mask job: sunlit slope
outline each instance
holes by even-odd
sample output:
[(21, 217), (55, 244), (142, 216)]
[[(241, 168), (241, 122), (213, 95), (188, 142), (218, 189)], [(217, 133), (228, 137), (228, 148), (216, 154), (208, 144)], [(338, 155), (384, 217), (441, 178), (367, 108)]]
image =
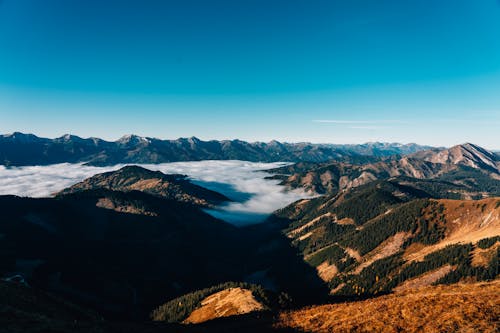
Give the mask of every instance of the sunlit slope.
[(492, 332), (497, 332), (500, 328), (500, 280), (487, 283), (467, 284), (458, 284), (446, 286), (435, 286), (393, 294), (363, 301), (319, 306), (294, 311), (281, 314), (276, 326), (282, 328), (291, 328), (306, 332)]
[(362, 295), (372, 295), (389, 292), (396, 288), (403, 289), (437, 283), (454, 283), (464, 279), (483, 280), (494, 279), (498, 274), (498, 259), (500, 239), (500, 198), (491, 198), (479, 200), (457, 200), (418, 198), (418, 193), (405, 191), (386, 182), (375, 182), (335, 196), (328, 196), (297, 202), (276, 213), (272, 221), (284, 225), (283, 232), (307, 263), (316, 268), (318, 276), (330, 287), (331, 294), (347, 296)]

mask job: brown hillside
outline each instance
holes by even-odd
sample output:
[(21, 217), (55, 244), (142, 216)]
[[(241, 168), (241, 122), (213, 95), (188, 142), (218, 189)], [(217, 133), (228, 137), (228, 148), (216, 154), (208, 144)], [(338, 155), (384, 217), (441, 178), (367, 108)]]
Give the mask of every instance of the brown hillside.
[(218, 318), (250, 313), (251, 312), (263, 310), (265, 307), (254, 298), (251, 291), (240, 287), (226, 289), (211, 295), (201, 301), (201, 307), (193, 311), (183, 323), (196, 324)]
[(446, 164), (463, 165), (475, 168), (485, 168), (498, 173), (498, 164), (495, 155), (491, 152), (474, 144), (466, 143), (465, 144), (459, 145), (443, 150), (437, 152), (431, 151), (424, 151), (415, 153), (414, 156), (420, 156), (425, 160), (433, 163)]
[[(111, 172), (107, 172), (95, 175), (87, 179), (57, 193), (60, 196), (89, 190), (102, 189), (125, 192), (138, 191), (168, 199), (189, 203), (199, 206), (210, 207), (230, 200), (221, 194), (196, 185), (190, 182), (186, 175), (170, 174), (164, 174), (158, 171), (153, 171), (137, 166), (130, 165)], [(110, 205), (109, 203), (105, 203), (105, 208)]]
[(291, 328), (307, 332), (498, 332), (500, 328), (500, 280), (487, 283), (463, 284), (430, 287), (388, 295), (364, 301), (318, 306), (281, 314), (276, 326), (280, 328)]
[[(450, 181), (447, 177), (451, 175), (451, 182), (460, 188), (453, 193), (459, 194), (462, 198), (475, 197), (479, 195), (488, 196), (492, 194), (498, 195), (498, 191), (489, 194), (482, 189), (484, 185), (468, 183), (462, 181), (467, 174), (472, 178), (477, 177), (477, 173), (472, 172), (468, 168), (475, 169), (490, 179), (500, 180), (500, 162), (495, 154), (473, 144), (464, 144), (445, 149), (432, 149), (411, 154), (398, 159), (388, 158), (376, 162), (361, 164), (352, 164), (336, 161), (304, 165), (299, 164), (291, 167), (275, 169), (275, 172), (284, 172), (289, 176), (283, 180), (283, 184), (295, 188), (302, 188), (313, 193), (323, 194), (327, 193), (334, 194), (346, 190), (364, 185), (374, 181), (396, 177), (408, 177), (416, 179), (428, 180), (432, 179)], [(459, 173), (462, 180), (455, 178)], [(438, 196), (442, 197), (442, 193)]]
[(438, 200), (436, 201), (444, 206), (444, 214), (446, 218), (445, 229), (445, 238), (436, 244), (428, 246), (422, 247), (417, 244), (408, 248), (405, 254), (405, 258), (409, 261), (419, 260), (423, 259), (426, 255), (441, 249), (451, 244), (462, 243), (475, 243), (481, 239), (500, 235), (500, 200), (496, 198), (475, 201), (455, 200)]

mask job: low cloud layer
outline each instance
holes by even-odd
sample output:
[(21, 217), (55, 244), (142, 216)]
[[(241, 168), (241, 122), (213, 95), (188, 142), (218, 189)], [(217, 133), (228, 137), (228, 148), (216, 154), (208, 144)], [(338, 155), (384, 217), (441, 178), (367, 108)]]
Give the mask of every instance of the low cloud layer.
[[(201, 161), (199, 162), (182, 162), (158, 164), (144, 164), (140, 166), (153, 170), (158, 170), (165, 173), (174, 173), (187, 174), (194, 183), (222, 193), (235, 201), (216, 210), (207, 211), (212, 215), (238, 225), (248, 224), (261, 222), (273, 211), (301, 198), (308, 197), (303, 191), (288, 191), (275, 180), (268, 180), (264, 179), (268, 175), (264, 170), (284, 165), (284, 163), (257, 163), (242, 161)], [(20, 196), (39, 197), (47, 197), (65, 188), (96, 174), (121, 168), (123, 164), (110, 167), (95, 167), (65, 163), (48, 166), (35, 166), (7, 168), (0, 166), (0, 194), (12, 194)]]

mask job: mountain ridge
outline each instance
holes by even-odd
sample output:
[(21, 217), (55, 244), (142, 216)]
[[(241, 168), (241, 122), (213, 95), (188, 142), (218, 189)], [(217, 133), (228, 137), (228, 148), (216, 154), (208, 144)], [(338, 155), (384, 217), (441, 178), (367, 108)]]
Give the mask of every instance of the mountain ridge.
[(380, 180), (347, 190), (339, 194), (332, 194), (298, 201), (274, 213), (269, 222), (279, 226), (303, 259), (316, 269), (319, 277), (329, 284), (332, 294), (341, 296), (372, 295), (404, 288), (411, 280), (414, 285), (457, 282), (463, 279), (494, 279), (498, 274), (498, 240), (500, 236), (500, 196), (479, 200), (450, 200), (422, 191), (417, 191), (408, 185), (402, 186), (394, 180)]
[(98, 174), (86, 179), (55, 194), (61, 196), (88, 190), (103, 189), (125, 192), (134, 191), (139, 191), (168, 199), (173, 199), (182, 202), (190, 203), (202, 207), (213, 207), (222, 203), (230, 201), (230, 199), (223, 195), (194, 184), (188, 180), (186, 175), (172, 174), (165, 174), (159, 171), (154, 171), (134, 165), (128, 165), (117, 170)]
[[(0, 195), (0, 204), (4, 217), (0, 222), (0, 276), (14, 277), (20, 275), (29, 284), (109, 316), (144, 318), (153, 312), (161, 315), (158, 319), (173, 323), (184, 322), (192, 313), (217, 322), (220, 314), (242, 314), (241, 305), (251, 303), (249, 309), (258, 310), (255, 301), (267, 306), (274, 316), (279, 309), (334, 301), (356, 300), (391, 293), (398, 293), (433, 284), (446, 284), (465, 281), (484, 281), (498, 279), (498, 256), (500, 249), (500, 201), (498, 181), (490, 177), (489, 156), (476, 147), (451, 148), (459, 154), (436, 151), (424, 156), (390, 156), (373, 163), (351, 164), (344, 162), (313, 163), (304, 162), (282, 169), (304, 171), (320, 169), (319, 180), (327, 180), (326, 171), (339, 182), (344, 172), (354, 175), (350, 181), (359, 180), (355, 186), (327, 190), (325, 195), (298, 201), (275, 212), (265, 223), (238, 228), (208, 215), (199, 200), (211, 201), (221, 197), (192, 186), (183, 175), (168, 175), (133, 165), (91, 177), (49, 198), (24, 198)], [(267, 316), (266, 311), (256, 311), (228, 321)], [(128, 136), (120, 144), (144, 145), (147, 141)], [(245, 285), (248, 290), (233, 296), (228, 288)], [(447, 200), (465, 196), (490, 197), (480, 200)], [(207, 300), (225, 299), (197, 312)], [(429, 162), (436, 154), (441, 154), (444, 164)], [(191, 138), (179, 143), (183, 145), (197, 145), (197, 139)], [(182, 326), (203, 331), (205, 324)], [(472, 149), (483, 155), (477, 158), (469, 154)], [(60, 140), (76, 140), (69, 136)]]
[(294, 188), (302, 187), (307, 190), (321, 194), (326, 193), (331, 193), (366, 184), (376, 180), (394, 177), (407, 177), (425, 180), (436, 180), (451, 181), (456, 184), (476, 189), (480, 187), (477, 182), (483, 178), (490, 179), (491, 184), (500, 181), (500, 160), (497, 155), (473, 144), (466, 143), (446, 149), (433, 149), (421, 151), (401, 157), (393, 156), (371, 163), (354, 164), (336, 161), (321, 163), (300, 163), (275, 169), (269, 171), (275, 174), (273, 178), (282, 179), (282, 184)]
[(181, 161), (195, 161), (211, 159), (228, 160), (235, 159), (265, 162), (287, 161), (291, 162), (306, 161), (320, 162), (334, 159), (352, 161), (370, 161), (377, 157), (391, 156), (397, 154), (403, 155), (431, 148), (427, 146), (422, 146), (412, 143), (408, 144), (390, 143), (369, 143), (354, 145), (305, 143), (305, 142), (294, 143), (280, 142), (273, 140), (268, 143), (260, 142), (248, 142), (240, 140), (214, 140), (204, 141), (194, 137), (171, 140), (165, 140), (128, 134), (115, 141), (107, 141), (97, 138), (82, 138), (68, 134), (52, 139), (38, 137), (32, 134), (25, 134), (18, 132), (0, 136), (0, 164), (11, 166), (50, 164), (67, 162), (71, 163), (82, 162), (91, 165), (102, 166), (123, 163), (159, 163)]

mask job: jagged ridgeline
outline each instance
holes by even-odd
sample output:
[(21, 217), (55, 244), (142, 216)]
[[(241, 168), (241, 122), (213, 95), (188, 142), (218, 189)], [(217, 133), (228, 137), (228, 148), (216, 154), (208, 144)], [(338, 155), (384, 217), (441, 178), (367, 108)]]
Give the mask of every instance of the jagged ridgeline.
[(273, 141), (267, 143), (259, 142), (252, 143), (239, 140), (203, 141), (195, 137), (172, 140), (163, 140), (155, 138), (127, 135), (114, 142), (107, 141), (97, 138), (81, 138), (70, 134), (54, 139), (41, 138), (34, 135), (16, 132), (8, 135), (0, 135), (0, 165), (14, 166), (29, 165), (40, 165), (66, 162), (70, 163), (83, 162), (88, 164), (101, 166), (125, 163), (161, 163), (179, 161), (221, 160), (238, 160), (272, 162), (293, 161), (327, 161), (332, 159), (356, 162), (374, 161), (379, 157), (397, 154), (407, 154), (431, 148), (414, 144), (406, 144), (370, 143), (358, 145), (315, 144), (307, 143), (284, 143)]
[(352, 164), (339, 161), (333, 161), (322, 163), (301, 163), (273, 170), (274, 178), (281, 179), (283, 184), (293, 188), (301, 188), (321, 194), (332, 194), (378, 180), (385, 180), (390, 179), (393, 184), (402, 188), (404, 192), (412, 188), (416, 195), (438, 198), (463, 199), (478, 199), (488, 196), (500, 196), (500, 159), (497, 155), (472, 144), (465, 144), (442, 150), (430, 150), (418, 152), (401, 158), (394, 156), (374, 163)]

